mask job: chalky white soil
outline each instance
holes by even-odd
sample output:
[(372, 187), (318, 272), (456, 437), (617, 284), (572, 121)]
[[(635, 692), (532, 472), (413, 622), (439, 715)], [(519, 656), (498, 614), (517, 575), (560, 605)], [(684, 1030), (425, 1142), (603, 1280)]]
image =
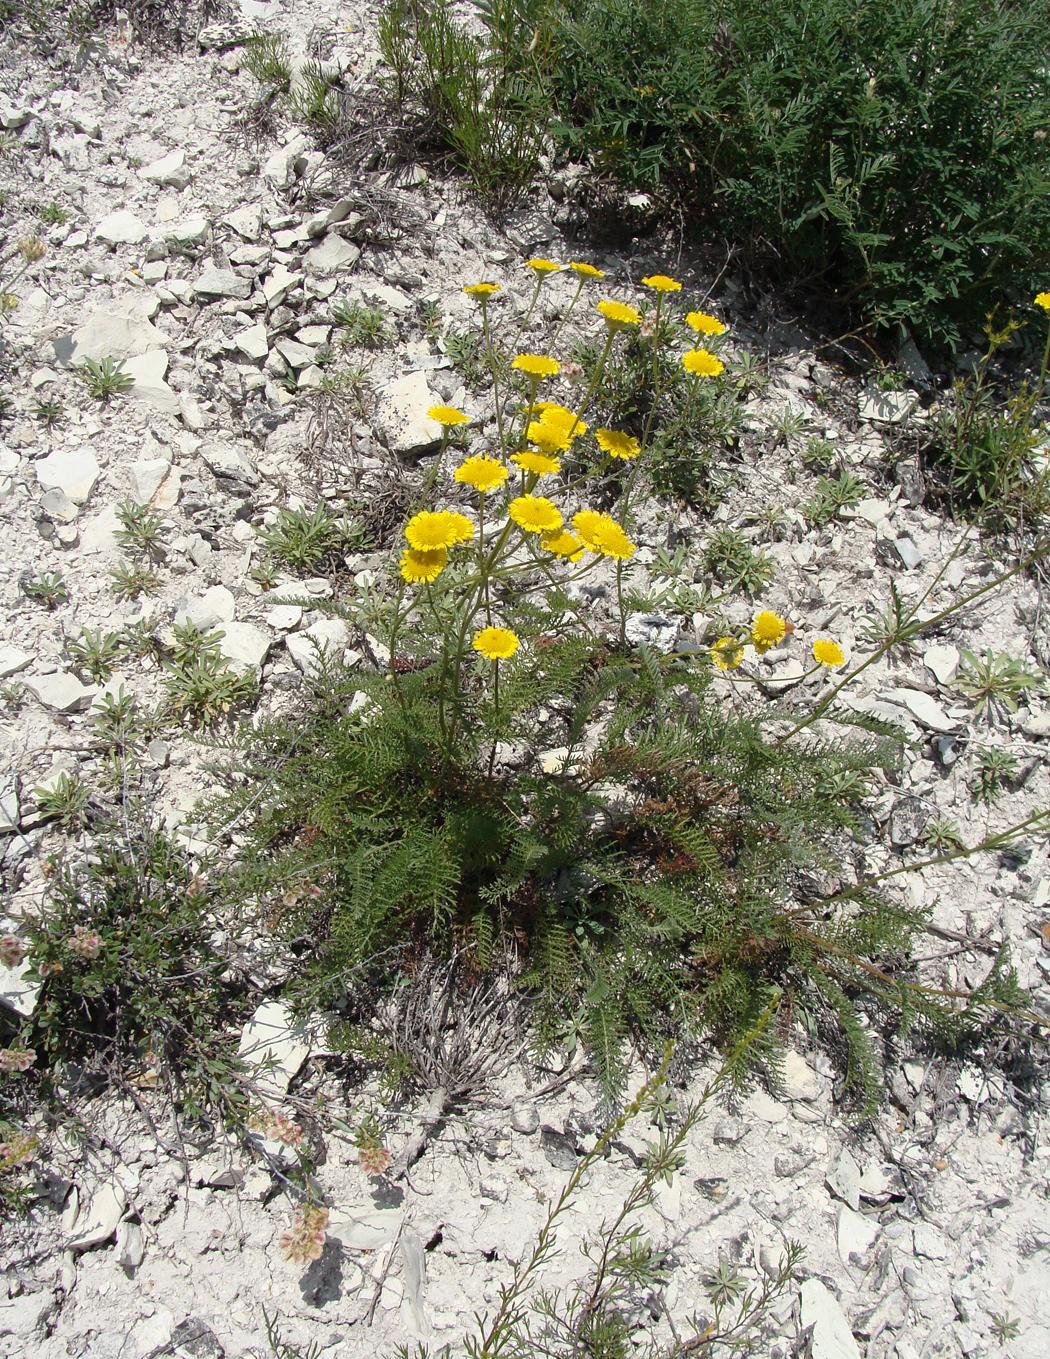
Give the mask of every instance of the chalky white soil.
[[(907, 599), (924, 591), (959, 545), (960, 526), (922, 507), (914, 469), (889, 449), (908, 407), (930, 403), (921, 359), (906, 355), (915, 389), (884, 395), (846, 378), (786, 315), (715, 267), (642, 236), (624, 253), (601, 254), (564, 235), (573, 220), (561, 171), (499, 228), (456, 185), (419, 170), (346, 172), (285, 121), (257, 138), (242, 121), (259, 88), (243, 68), (242, 38), (255, 23), (286, 33), (293, 52), (339, 64), (353, 99), (375, 98), (377, 5), (318, 0), (241, 0), (242, 19), (207, 29), (180, 54), (148, 52), (114, 27), (84, 60), (4, 45), (0, 84), (0, 184), (9, 194), (9, 242), (39, 233), (47, 251), (13, 286), (20, 305), (4, 325), (4, 385), (15, 405), (0, 431), (0, 677), (25, 689), (0, 726), (0, 852), (9, 926), (44, 890), (40, 860), (58, 837), (39, 817), (33, 790), (67, 770), (93, 777), (92, 713), (104, 692), (76, 675), (65, 647), (85, 627), (114, 629), (142, 617), (164, 630), (180, 615), (223, 628), (226, 655), (260, 675), (263, 707), (299, 685), (315, 637), (361, 651), (354, 630), (265, 592), (249, 577), (260, 527), (281, 507), (379, 494), (428, 436), (425, 407), (446, 399), (485, 419), (484, 399), (465, 391), (419, 309), (434, 302), (444, 328), (470, 325), (464, 281), (500, 278), (506, 315), (527, 302), (526, 256), (593, 257), (618, 297), (637, 298), (642, 275), (664, 268), (730, 323), (728, 360), (746, 349), (765, 363), (771, 382), (747, 407), (748, 432), (726, 467), (737, 483), (712, 520), (652, 501), (640, 513), (639, 583), (657, 548), (685, 547), (695, 565), (714, 524), (743, 527), (778, 565), (764, 603), (855, 648), (862, 623), (896, 586)], [(383, 1190), (363, 1174), (348, 1136), (331, 1134), (316, 1180), (332, 1213), (325, 1255), (305, 1272), (284, 1262), (277, 1245), (291, 1210), (265, 1160), (217, 1136), (176, 1156), (153, 1140), (135, 1111), (110, 1102), (90, 1111), (95, 1150), (71, 1147), (56, 1163), (49, 1208), (3, 1229), (0, 1355), (105, 1359), (268, 1355), (264, 1314), (277, 1318), (284, 1341), (338, 1356), (392, 1354), (396, 1344), (453, 1345), (509, 1276), (598, 1123), (594, 1086), (514, 1067), (481, 1102), (451, 1119), (399, 1190)], [(790, 1238), (804, 1244), (803, 1282), (785, 1295), (761, 1354), (904, 1359), (1050, 1354), (1050, 1156), (1038, 1094), (977, 1067), (917, 1058), (889, 1071), (887, 1103), (871, 1127), (852, 1129), (830, 1064), (800, 1039), (787, 1060), (783, 1101), (758, 1091), (733, 1110), (714, 1106), (689, 1138), (685, 1169), (642, 1218), (657, 1245), (673, 1252), (665, 1303), (679, 1318), (706, 1307), (701, 1281), (723, 1255), (763, 1268)], [(905, 765), (868, 804), (872, 832), (858, 867), (876, 871), (904, 860), (930, 818), (953, 819), (970, 841), (1047, 805), (1049, 712), (1041, 696), (994, 730), (978, 724), (954, 684), (962, 649), (1007, 651), (1034, 669), (1045, 663), (1047, 637), (1036, 586), (1019, 577), (901, 658), (868, 669), (850, 701), (899, 722), (913, 740)], [(1022, 983), (1047, 1007), (1047, 844), (1032, 838), (1008, 852), (904, 880), (946, 933), (1009, 944)], [(367, 421), (312, 401), (316, 349), (331, 338), (331, 307), (338, 298), (378, 300), (399, 340), (371, 360), (375, 407)], [(547, 1282), (568, 1282), (582, 1267), (576, 1244), (616, 1208), (652, 1129), (637, 1119), (586, 1182)], [(114, 509), (126, 497), (158, 507), (167, 527), (159, 593), (139, 604), (116, 603), (108, 573), (119, 560)], [(871, 490), (858, 509), (824, 530), (811, 529), (797, 509), (814, 490), (798, 451), (807, 438), (824, 437)], [(148, 749), (152, 803), (190, 838), (206, 750), (177, 730)], [(934, 612), (1004, 569), (973, 537), (948, 565), (928, 602)], [(990, 809), (973, 801), (974, 751), (988, 743), (1015, 753), (1024, 777)], [(106, 407), (91, 400), (70, 365), (105, 354), (126, 359), (136, 387)], [(709, 620), (666, 612), (632, 618), (632, 637), (662, 646), (703, 637)], [(765, 658), (766, 695), (801, 699), (802, 647), (792, 643)], [(949, 955), (939, 974), (947, 985), (973, 985), (991, 956), (934, 939)], [(106, 685), (154, 704), (161, 696), (158, 668), (134, 661)], [(21, 578), (60, 571), (71, 597), (51, 614), (23, 596)], [(320, 1057), (298, 1052), (292, 1096), (333, 1100)], [(572, 289), (560, 278), (546, 290), (534, 329), (544, 335)], [(785, 409), (807, 417), (806, 434), (779, 443), (768, 430)], [(348, 579), (386, 569), (386, 552), (347, 557)], [(35, 401), (58, 397), (65, 414), (50, 430), (32, 418)], [(69, 213), (67, 224), (42, 228), (31, 207), (55, 200)], [(6, 1004), (33, 1004), (16, 975), (4, 974)], [(1017, 1319), (1019, 1335), (1003, 1344), (992, 1331), (995, 1316)], [(710, 1072), (688, 1070), (674, 1093), (684, 1102)], [(784, 511), (771, 543), (759, 515), (770, 506)], [(726, 612), (743, 623), (754, 605), (741, 596)], [(292, 368), (300, 377), (295, 395), (279, 380)], [(292, 589), (326, 594), (321, 579)]]

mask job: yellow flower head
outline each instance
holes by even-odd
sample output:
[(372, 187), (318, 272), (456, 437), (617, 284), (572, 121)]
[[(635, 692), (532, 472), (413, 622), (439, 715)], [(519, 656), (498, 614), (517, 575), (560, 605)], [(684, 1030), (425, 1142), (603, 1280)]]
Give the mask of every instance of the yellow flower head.
[(465, 285), (463, 290), (467, 295), (485, 300), (497, 292), (501, 290), (501, 285), (497, 283), (484, 281), (478, 283)]
[(567, 426), (550, 424), (542, 420), (530, 422), (527, 428), (526, 435), (529, 442), (534, 444), (547, 455), (552, 456), (555, 452), (566, 451), (570, 448), (572, 441), (569, 435)]
[(461, 542), (468, 541), (473, 535), (473, 525), (464, 515), (449, 511), (420, 511), (409, 520), (405, 528), (405, 535), (410, 547), (421, 552), (431, 552), (452, 547)]
[(667, 293), (680, 291), (683, 286), (680, 282), (666, 275), (656, 274), (646, 277), (641, 280), (644, 285), (660, 293)]
[(596, 440), (600, 448), (612, 457), (621, 460), (631, 460), (639, 456), (640, 450), (640, 444), (638, 439), (625, 433), (601, 428), (595, 431)]
[(608, 514), (592, 510), (581, 510), (573, 516), (573, 525), (587, 548), (595, 553), (623, 560), (630, 560), (636, 549), (620, 525)]
[(427, 413), (429, 417), (446, 428), (469, 423), (469, 417), (457, 408), (447, 405), (436, 405), (429, 408)]
[(596, 305), (597, 309), (604, 319), (609, 330), (615, 332), (632, 325), (640, 325), (642, 320), (641, 313), (634, 307), (628, 304), (613, 300), (601, 300)]
[(517, 354), (512, 363), (512, 368), (525, 373), (532, 378), (538, 379), (556, 376), (560, 371), (560, 363), (554, 358), (542, 355), (524, 354)]
[(533, 411), (549, 424), (557, 425), (561, 424), (573, 430), (573, 438), (578, 437), (587, 430), (588, 426), (582, 421), (577, 419), (576, 414), (564, 406), (550, 401), (539, 401), (534, 404)]
[(726, 671), (737, 668), (742, 663), (744, 652), (744, 644), (734, 637), (725, 636), (718, 639), (710, 649), (710, 655), (712, 662), (719, 670)]
[(578, 561), (584, 554), (585, 546), (581, 540), (567, 530), (561, 530), (554, 533), (548, 534), (541, 539), (541, 545), (543, 549), (557, 556), (565, 558), (572, 562)]
[(412, 584), (429, 583), (436, 579), (447, 563), (447, 549), (421, 550), (406, 548), (402, 554), (400, 564), (400, 574), (405, 581)]
[(486, 658), (493, 661), (508, 659), (514, 655), (519, 645), (519, 639), (513, 631), (499, 627), (489, 626), (475, 632), (472, 643), (473, 648)]
[(553, 502), (546, 498), (528, 495), (518, 497), (511, 501), (508, 510), (511, 519), (524, 531), (530, 533), (551, 533), (561, 528), (563, 521), (563, 516)]
[(511, 461), (523, 470), (538, 476), (551, 475), (560, 471), (561, 464), (559, 458), (537, 451), (525, 450), (511, 455)]
[(562, 266), (554, 261), (544, 258), (538, 257), (526, 260), (526, 266), (534, 270), (538, 276), (550, 273), (561, 271)]
[(840, 644), (832, 639), (818, 639), (813, 642), (812, 651), (814, 659), (818, 664), (833, 669), (842, 666), (845, 662), (845, 654)]
[(477, 491), (484, 494), (495, 489), (504, 483), (509, 475), (508, 470), (501, 462), (487, 455), (474, 455), (464, 460), (453, 474), (456, 481), (470, 486)]
[(687, 372), (694, 375), (704, 377), (716, 377), (724, 371), (724, 363), (705, 348), (697, 348), (687, 351), (682, 357), (682, 363)]
[(1044, 291), (1037, 294), (1034, 299), (1034, 303), (1042, 309), (1050, 314), (1050, 292)]
[(752, 642), (759, 654), (762, 654), (782, 641), (787, 634), (788, 626), (784, 618), (772, 611), (764, 610), (757, 613), (753, 619), (751, 631)]
[(605, 276), (604, 271), (589, 263), (577, 261), (571, 261), (568, 267), (580, 276), (600, 279)]
[(707, 336), (716, 337), (725, 333), (727, 328), (725, 324), (712, 315), (699, 311), (693, 311), (686, 314), (686, 323), (695, 333)]

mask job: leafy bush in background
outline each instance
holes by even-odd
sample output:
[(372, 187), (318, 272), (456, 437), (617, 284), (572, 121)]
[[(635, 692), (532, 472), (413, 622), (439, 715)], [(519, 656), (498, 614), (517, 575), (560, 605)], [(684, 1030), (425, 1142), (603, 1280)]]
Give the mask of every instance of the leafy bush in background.
[(1046, 59), (1049, 11), (1045, 0), (990, 6), (978, 0), (581, 0), (552, 14), (557, 56), (553, 69), (562, 144), (631, 185), (680, 195), (698, 223), (745, 245), (751, 256), (776, 267), (783, 277), (811, 285), (875, 329), (908, 327), (923, 341), (949, 345), (1004, 297), (1039, 281), (1050, 257), (1050, 71)]

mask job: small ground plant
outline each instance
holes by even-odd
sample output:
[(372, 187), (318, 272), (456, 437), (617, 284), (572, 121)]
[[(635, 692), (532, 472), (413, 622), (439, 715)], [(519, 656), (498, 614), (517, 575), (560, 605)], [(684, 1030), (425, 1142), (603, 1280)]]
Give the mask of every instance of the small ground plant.
[[(239, 733), (236, 777), (218, 815), (248, 838), (226, 886), (263, 927), (299, 947), (289, 993), (304, 1004), (343, 1008), (350, 975), (393, 985), (406, 946), (459, 958), (477, 975), (502, 966), (512, 949), (537, 1052), (582, 1044), (612, 1105), (623, 1095), (629, 1045), (657, 1048), (667, 1036), (709, 1034), (734, 1053), (770, 1006), (779, 1017), (732, 1070), (739, 1083), (759, 1066), (776, 1083), (778, 1035), (797, 1012), (844, 1051), (848, 1084), (869, 1108), (880, 1084), (872, 1018), (880, 1012), (957, 1040), (1024, 1002), (1003, 958), (973, 995), (939, 990), (910, 960), (925, 918), (847, 867), (870, 774), (898, 759), (896, 730), (836, 702), (842, 687), (888, 651), (943, 621), (959, 605), (923, 620), (922, 599), (900, 604), (885, 641), (850, 668), (835, 638), (807, 637), (808, 675), (826, 686), (808, 710), (726, 703), (726, 687), (756, 684), (768, 650), (802, 645), (802, 627), (770, 608), (757, 608), (749, 626), (708, 637), (704, 646), (663, 653), (627, 640), (635, 521), (658, 431), (680, 419), (702, 439), (707, 387), (734, 389), (716, 345), (725, 325), (702, 312), (677, 313), (678, 281), (658, 273), (643, 280), (653, 300), (643, 309), (608, 297), (596, 302), (591, 355), (574, 387), (552, 354), (514, 352), (519, 320), (501, 317), (498, 283), (470, 283), (497, 431), (496, 447), (470, 452), (469, 416), (444, 404), (428, 412), (443, 431), (395, 571), (370, 594), (366, 632), (379, 669), (343, 671), (330, 657), (309, 680), (306, 707)], [(579, 262), (566, 316), (601, 273)], [(562, 267), (532, 259), (537, 296)], [(611, 602), (606, 619), (589, 605), (597, 586)], [(814, 894), (813, 879), (828, 873), (837, 885)]]

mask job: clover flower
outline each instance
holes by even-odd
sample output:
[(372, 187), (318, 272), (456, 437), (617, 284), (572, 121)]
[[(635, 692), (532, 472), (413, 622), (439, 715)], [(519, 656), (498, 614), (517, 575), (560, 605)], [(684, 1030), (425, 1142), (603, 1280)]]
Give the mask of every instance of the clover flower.
[(527, 495), (518, 497), (511, 501), (508, 510), (511, 520), (527, 533), (549, 533), (560, 529), (563, 523), (563, 516), (554, 503), (545, 497)]
[(469, 417), (456, 407), (448, 405), (436, 405), (429, 408), (427, 412), (429, 417), (446, 428), (469, 423)]
[(405, 528), (405, 535), (410, 547), (422, 551), (431, 551), (450, 548), (473, 537), (473, 525), (464, 515), (451, 511), (420, 511), (409, 520)]
[(20, 964), (25, 954), (25, 949), (22, 941), (12, 934), (6, 934), (0, 937), (0, 964), (9, 968), (15, 968)]
[(843, 649), (839, 643), (832, 639), (818, 639), (813, 642), (812, 649), (813, 658), (817, 663), (830, 669), (838, 668), (845, 663), (845, 655)]
[(454, 479), (459, 483), (468, 485), (480, 493), (484, 494), (497, 488), (505, 482), (509, 474), (507, 468), (496, 459), (486, 455), (473, 455), (465, 460), (454, 472)]
[(530, 450), (524, 450), (511, 455), (511, 461), (524, 471), (540, 476), (555, 474), (560, 470), (561, 464), (559, 459), (553, 456), (542, 452)]
[(473, 649), (489, 660), (496, 661), (512, 657), (518, 648), (519, 640), (514, 632), (505, 628), (488, 626), (475, 633), (472, 642)]
[(18, 1074), (23, 1073), (32, 1067), (36, 1059), (36, 1053), (34, 1049), (6, 1048), (0, 1050), (0, 1074)]
[(603, 317), (610, 332), (616, 332), (632, 325), (640, 325), (642, 320), (641, 314), (635, 307), (619, 301), (606, 299), (599, 301), (596, 305), (597, 310)]
[(549, 259), (538, 257), (529, 259), (525, 263), (527, 267), (533, 269), (537, 275), (542, 275), (551, 273), (561, 271), (563, 266)]
[(716, 337), (725, 333), (727, 329), (726, 325), (717, 318), (709, 314), (699, 311), (692, 311), (687, 314), (685, 319), (687, 324), (695, 333), (707, 336)]
[(611, 457), (622, 460), (631, 460), (639, 456), (641, 446), (638, 439), (626, 433), (601, 428), (595, 431), (595, 437), (599, 447)]
[(328, 1209), (312, 1204), (306, 1204), (297, 1213), (289, 1230), (283, 1233), (279, 1241), (279, 1246), (286, 1259), (293, 1263), (304, 1264), (320, 1259), (324, 1250), (329, 1214)]
[(512, 362), (511, 367), (525, 373), (530, 377), (536, 380), (557, 376), (561, 366), (557, 360), (548, 356), (518, 353)]
[(697, 348), (688, 351), (682, 355), (682, 363), (687, 372), (693, 375), (703, 377), (716, 377), (724, 371), (724, 363), (705, 348)]
[(599, 279), (605, 277), (605, 272), (592, 264), (587, 262), (575, 261), (571, 261), (568, 267), (575, 272), (581, 277), (587, 277)]
[(781, 642), (788, 633), (788, 625), (786, 620), (776, 613), (768, 610), (763, 610), (756, 614), (752, 622), (751, 635), (757, 653), (762, 654)]
[(572, 562), (577, 562), (584, 554), (585, 546), (581, 540), (567, 530), (562, 530), (544, 535), (541, 539), (541, 547), (556, 556), (564, 558)]
[(494, 282), (483, 281), (477, 283), (465, 285), (463, 289), (464, 293), (470, 296), (484, 300), (501, 290), (501, 285)]
[(659, 293), (668, 293), (680, 291), (682, 287), (681, 283), (669, 276), (660, 274), (656, 274), (645, 277), (641, 280), (642, 284)]
[(620, 525), (608, 514), (592, 510), (581, 510), (573, 516), (573, 526), (587, 548), (597, 554), (621, 560), (629, 560), (637, 549)]
[(73, 934), (67, 942), (67, 947), (72, 954), (85, 960), (94, 960), (98, 955), (101, 949), (101, 937), (97, 931), (83, 925), (79, 925), (74, 928)]
[(725, 636), (718, 639), (710, 648), (710, 655), (712, 662), (719, 670), (726, 671), (737, 668), (742, 662), (744, 654), (744, 644), (734, 637)]
[(405, 581), (411, 584), (430, 583), (434, 581), (445, 567), (447, 562), (447, 550), (443, 548), (424, 550), (409, 548), (403, 551), (400, 561), (400, 574)]

